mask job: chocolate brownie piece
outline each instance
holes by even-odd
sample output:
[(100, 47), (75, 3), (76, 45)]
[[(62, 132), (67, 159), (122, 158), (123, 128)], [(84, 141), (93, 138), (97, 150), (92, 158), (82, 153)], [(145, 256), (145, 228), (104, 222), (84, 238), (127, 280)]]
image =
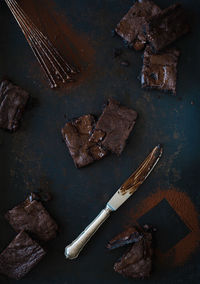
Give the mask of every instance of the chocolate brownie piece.
[(24, 90), (18, 86), (15, 85), (11, 82), (7, 80), (3, 80), (0, 85), (0, 127), (11, 131), (15, 131), (19, 126), (21, 118), (28, 100), (29, 96), (29, 94)]
[(111, 240), (109, 242), (107, 246), (107, 248), (111, 250), (116, 248), (121, 247), (125, 245), (131, 244), (135, 242), (138, 242), (142, 237), (141, 233), (134, 227), (129, 227), (124, 231), (116, 236)]
[(105, 148), (118, 155), (121, 154), (125, 146), (127, 140), (135, 124), (137, 116), (137, 112), (131, 109), (124, 106), (121, 106), (118, 102), (113, 99), (108, 99), (108, 103), (100, 117), (92, 134), (90, 140), (94, 142), (99, 143)]
[(92, 132), (93, 128), (95, 124), (95, 120), (93, 116), (91, 115), (85, 115), (71, 122), (66, 123), (64, 127), (63, 129), (62, 127), (62, 134), (67, 146), (76, 166), (79, 168), (88, 165), (92, 163), (96, 160), (99, 160), (104, 157), (107, 153), (108, 152), (104, 149), (97, 143), (89, 141), (90, 136)]
[(35, 201), (37, 200), (26, 199), (26, 200), (12, 209), (7, 212), (5, 216), (5, 217), (16, 232), (19, 232), (23, 230), (28, 232), (38, 239), (43, 241), (47, 241), (56, 237), (58, 226), (43, 206), (41, 202)]
[(144, 48), (146, 41), (146, 37), (144, 33), (144, 29), (143, 27), (145, 24), (148, 17), (153, 16), (157, 14), (161, 11), (161, 9), (151, 1), (145, 0), (141, 1), (138, 1), (132, 6), (128, 12), (121, 20), (117, 26), (115, 30), (122, 38), (128, 42), (133, 44), (133, 46), (136, 50), (140, 50)]
[(149, 22), (145, 24), (145, 32), (148, 40), (152, 47), (153, 47), (154, 51), (159, 51), (176, 40), (178, 38), (185, 34), (189, 31), (189, 27), (187, 18), (181, 4), (175, 4), (165, 9), (158, 14), (152, 17), (147, 21)]
[(141, 84), (143, 88), (152, 88), (171, 92), (176, 95), (176, 86), (177, 70), (178, 58), (180, 54), (179, 50), (174, 49), (170, 49), (160, 53), (154, 54), (149, 46), (147, 46), (145, 50), (144, 55), (143, 65), (141, 79)]
[(119, 273), (126, 277), (139, 278), (144, 278), (149, 276), (151, 272), (152, 268), (152, 258), (153, 254), (152, 243), (152, 228), (146, 225), (144, 228), (129, 228), (124, 232), (120, 234), (109, 243), (108, 247), (113, 245), (113, 243), (117, 243), (121, 245), (127, 245), (132, 243), (130, 250), (123, 255), (114, 265), (114, 270)]
[(25, 276), (46, 254), (42, 247), (37, 243), (30, 238), (24, 231), (20, 232), (8, 246), (0, 255), (0, 273), (5, 275), (11, 278), (17, 279), (18, 280)]

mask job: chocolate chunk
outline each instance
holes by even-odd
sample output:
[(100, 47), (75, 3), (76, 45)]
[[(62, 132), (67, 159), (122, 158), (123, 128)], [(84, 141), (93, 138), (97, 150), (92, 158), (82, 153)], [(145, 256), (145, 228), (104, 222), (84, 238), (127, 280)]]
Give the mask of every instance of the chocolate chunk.
[(30, 238), (24, 231), (20, 232), (8, 246), (0, 255), (0, 273), (5, 275), (11, 278), (19, 280), (27, 274), (45, 255), (46, 254), (42, 247), (37, 243)]
[(151, 272), (152, 268), (152, 258), (153, 254), (152, 243), (152, 231), (153, 231), (151, 227), (144, 227), (142, 228), (138, 227), (132, 228), (132, 227), (126, 230), (122, 233), (109, 242), (108, 247), (114, 248), (117, 247), (130, 244), (132, 243), (130, 250), (123, 255), (114, 265), (114, 270), (119, 273), (126, 277), (139, 278), (144, 278), (149, 276)]
[(155, 54), (151, 51), (151, 47), (147, 46), (144, 53), (143, 67), (142, 69), (141, 84), (143, 88), (152, 88), (161, 90), (171, 92), (176, 95), (176, 86), (177, 70), (178, 58), (180, 53), (179, 51), (175, 49), (171, 49)]
[(5, 216), (5, 217), (16, 232), (19, 232), (23, 230), (33, 234), (33, 236), (43, 241), (47, 241), (56, 237), (58, 227), (54, 220), (51, 217), (47, 211), (43, 206), (42, 203), (35, 200), (32, 200), (29, 198), (23, 202), (7, 212)]
[(139, 50), (143, 49), (146, 43), (146, 36), (145, 36), (143, 27), (146, 23), (147, 18), (154, 15), (158, 14), (161, 11), (160, 8), (151, 1), (145, 0), (141, 1), (138, 1), (132, 6), (128, 12), (121, 20), (115, 29), (118, 34), (125, 40), (129, 43), (133, 43), (133, 47), (137, 50)]
[(122, 106), (116, 101), (113, 99), (108, 99), (108, 103), (98, 121), (89, 141), (98, 142), (105, 148), (118, 155), (121, 154), (125, 146), (127, 140), (135, 124), (137, 116), (137, 112), (129, 108)]
[(16, 131), (19, 126), (23, 113), (29, 97), (28, 93), (18, 86), (14, 85), (14, 84), (7, 80), (3, 80), (0, 85), (0, 127), (11, 131)]
[(108, 152), (101, 147), (101, 146), (94, 142), (89, 141), (90, 136), (92, 132), (93, 128), (95, 124), (95, 120), (93, 116), (91, 115), (85, 115), (73, 121), (66, 123), (63, 129), (62, 130), (62, 134), (65, 140), (67, 146), (76, 166), (79, 168), (88, 165), (92, 163), (96, 160), (99, 160), (104, 157), (107, 153)]
[(39, 190), (37, 191), (31, 192), (28, 197), (31, 202), (34, 200), (43, 202), (47, 202), (51, 200), (52, 198), (52, 196), (50, 192), (48, 192)]
[(164, 48), (189, 31), (189, 27), (187, 18), (181, 4), (175, 4), (165, 9), (158, 14), (151, 17), (145, 25), (145, 32), (148, 40), (151, 45), (155, 51), (159, 51)]
[(127, 67), (131, 64), (127, 61), (125, 60), (123, 61), (121, 61), (121, 65)]

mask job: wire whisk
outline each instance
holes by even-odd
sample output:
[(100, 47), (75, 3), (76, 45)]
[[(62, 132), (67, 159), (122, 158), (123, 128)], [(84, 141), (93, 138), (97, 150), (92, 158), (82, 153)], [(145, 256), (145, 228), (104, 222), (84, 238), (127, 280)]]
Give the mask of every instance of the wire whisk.
[(73, 81), (73, 75), (79, 72), (79, 70), (65, 61), (58, 51), (47, 37), (41, 32), (18, 4), (15, 0), (5, 0), (5, 1), (16, 20), (33, 52), (45, 73), (49, 81), (51, 88), (56, 88), (60, 82), (64, 83)]

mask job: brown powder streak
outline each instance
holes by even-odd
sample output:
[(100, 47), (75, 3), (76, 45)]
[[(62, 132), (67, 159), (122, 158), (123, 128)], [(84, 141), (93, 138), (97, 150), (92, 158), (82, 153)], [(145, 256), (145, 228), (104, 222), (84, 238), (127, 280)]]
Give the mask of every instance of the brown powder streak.
[[(81, 70), (81, 74), (76, 77), (80, 84), (87, 76), (92, 74), (91, 70), (93, 66), (95, 58), (95, 52), (90, 43), (89, 39), (86, 35), (80, 34), (74, 30), (72, 26), (66, 18), (64, 14), (56, 5), (55, 1), (51, 0), (42, 0), (38, 1), (32, 0), (24, 1), (26, 0), (22, 0), (18, 2), (27, 14), (41, 31), (48, 36), (48, 37), (58, 50), (65, 59), (71, 64), (77, 66)], [(71, 83), (65, 85), (71, 87)]]
[(136, 211), (131, 212), (131, 216), (136, 223), (138, 219), (157, 205), (165, 198), (183, 221), (188, 227), (192, 231), (188, 235), (177, 243), (174, 247), (170, 249), (167, 253), (163, 254), (158, 250), (157, 254), (165, 263), (171, 263), (171, 261), (169, 262), (169, 258), (172, 259), (172, 265), (176, 266), (184, 263), (197, 248), (199, 246), (200, 236), (199, 215), (194, 205), (186, 193), (178, 191), (173, 188), (168, 190), (159, 190), (155, 193), (151, 195), (144, 200), (137, 206)]

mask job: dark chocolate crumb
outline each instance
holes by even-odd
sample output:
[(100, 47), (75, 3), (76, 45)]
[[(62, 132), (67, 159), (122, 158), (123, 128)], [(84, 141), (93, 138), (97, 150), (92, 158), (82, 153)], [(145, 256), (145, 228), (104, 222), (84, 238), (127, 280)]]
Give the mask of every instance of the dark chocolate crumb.
[(124, 46), (127, 47), (129, 46), (129, 42), (125, 40), (123, 40)]
[(132, 49), (133, 47), (133, 43), (129, 43), (128, 46), (128, 48)]
[(116, 36), (116, 31), (114, 30), (111, 31), (111, 36), (114, 37)]
[(128, 61), (125, 60), (121, 62), (121, 65), (127, 67), (130, 65)]
[(46, 192), (39, 190), (35, 190), (35, 191), (30, 193), (28, 196), (29, 201), (32, 202), (34, 200), (43, 202), (47, 202), (51, 200), (52, 198), (52, 196), (50, 192)]
[(40, 199), (42, 202), (47, 202), (51, 200), (52, 198), (52, 196), (50, 192), (46, 192), (42, 191), (39, 193)]

